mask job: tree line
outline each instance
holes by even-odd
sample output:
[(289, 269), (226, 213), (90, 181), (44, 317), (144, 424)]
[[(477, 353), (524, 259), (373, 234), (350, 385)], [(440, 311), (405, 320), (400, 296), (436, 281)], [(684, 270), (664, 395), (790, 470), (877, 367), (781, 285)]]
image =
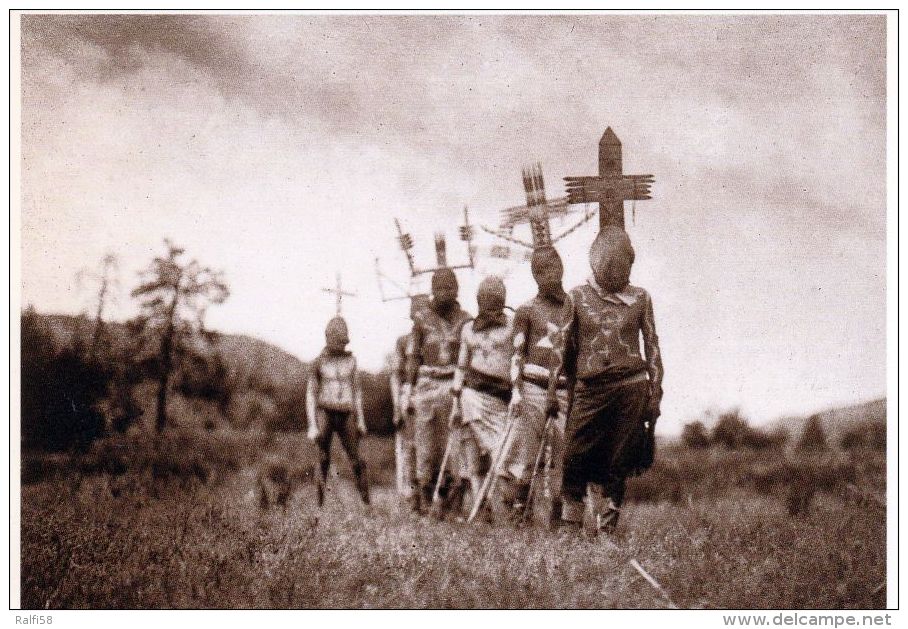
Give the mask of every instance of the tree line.
[[(784, 447), (790, 443), (796, 450), (817, 452), (824, 451), (834, 445), (827, 432), (819, 415), (812, 415), (806, 420), (800, 433), (793, 443), (789, 430), (782, 426), (764, 430), (751, 425), (736, 408), (720, 414), (711, 430), (707, 428), (704, 422), (697, 420), (684, 425), (681, 436), (682, 443), (689, 448), (697, 449), (717, 446), (732, 450), (743, 449), (760, 450)], [(866, 421), (858, 425), (851, 426), (844, 430), (838, 438), (836, 445), (843, 450), (855, 450), (864, 448), (885, 451), (886, 445), (886, 422)]]

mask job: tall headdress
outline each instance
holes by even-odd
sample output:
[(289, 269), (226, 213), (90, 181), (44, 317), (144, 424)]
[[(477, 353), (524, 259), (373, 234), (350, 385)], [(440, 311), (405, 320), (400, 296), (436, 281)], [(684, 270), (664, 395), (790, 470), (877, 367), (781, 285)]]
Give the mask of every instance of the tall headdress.
[(632, 214), (635, 213), (636, 200), (651, 200), (651, 187), (654, 182), (654, 175), (623, 175), (621, 142), (611, 128), (607, 127), (600, 140), (598, 149), (599, 174), (595, 176), (569, 176), (565, 178), (568, 203), (573, 204), (594, 202), (599, 204), (600, 220), (600, 231), (611, 224), (623, 230), (625, 226), (624, 215), (624, 200), (632, 201)]
[[(551, 218), (564, 218), (578, 212), (570, 207), (567, 196), (551, 200), (547, 200), (541, 164), (537, 163), (522, 168), (522, 177), (526, 198), (526, 205), (505, 208), (501, 213), (501, 221), (497, 229), (482, 226), (483, 230), (501, 240), (518, 246), (524, 251), (522, 256), (525, 260), (533, 250), (543, 247), (552, 246), (573, 232), (595, 215), (594, 211), (585, 210), (580, 218), (566, 230), (554, 236), (552, 235)], [(489, 256), (507, 259), (515, 257), (508, 245), (491, 248)], [(531, 239), (529, 242), (514, 235), (515, 227), (525, 224), (529, 226)]]
[(413, 253), (414, 241), (410, 234), (404, 232), (398, 219), (394, 219), (398, 234), (398, 242), (406, 257), (412, 278), (426, 274), (430, 274), (442, 269), (475, 269), (474, 259), (475, 249), (472, 242), (474, 234), (473, 226), (469, 223), (469, 215), (467, 207), (464, 207), (463, 214), (465, 223), (459, 227), (460, 239), (466, 243), (468, 262), (454, 265), (449, 264), (447, 258), (447, 247), (444, 234), (440, 232), (435, 232), (436, 267), (416, 267)]
[[(470, 224), (468, 207), (464, 207), (463, 213), (464, 223), (458, 227), (460, 238), (466, 245), (468, 262), (454, 265), (449, 264), (447, 254), (447, 244), (443, 233), (437, 232), (434, 236), (434, 240), (436, 263), (435, 267), (417, 267), (413, 253), (414, 244), (413, 237), (408, 233), (404, 232), (398, 219), (394, 219), (398, 235), (397, 239), (400, 247), (405, 256), (410, 273), (410, 285), (406, 288), (383, 272), (378, 258), (375, 259), (376, 274), (382, 301), (387, 302), (409, 299), (413, 300), (426, 296), (413, 290), (413, 282), (417, 277), (428, 274), (435, 275), (438, 271), (447, 270), (453, 271), (457, 269), (475, 269), (474, 258), (476, 248), (473, 244), (474, 232), (474, 227)], [(390, 295), (386, 292), (386, 285), (393, 287), (396, 291)]]
[(339, 317), (342, 313), (342, 305), (344, 297), (356, 297), (355, 293), (344, 291), (342, 286), (341, 273), (336, 273), (336, 283), (334, 288), (322, 288), (322, 292), (330, 293), (335, 296), (336, 314)]

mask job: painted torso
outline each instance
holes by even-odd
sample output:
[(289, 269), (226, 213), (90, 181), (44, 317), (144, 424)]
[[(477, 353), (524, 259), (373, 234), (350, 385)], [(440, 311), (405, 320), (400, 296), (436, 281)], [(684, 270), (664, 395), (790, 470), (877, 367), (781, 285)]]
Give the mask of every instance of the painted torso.
[(570, 290), (575, 319), (576, 375), (580, 378), (607, 377), (622, 378), (648, 368), (640, 347), (640, 335), (649, 298), (645, 290), (634, 286), (628, 286), (617, 295), (603, 294), (587, 283)]
[(538, 296), (519, 307), (515, 316), (515, 333), (526, 335), (524, 359), (525, 370), (529, 364), (546, 370), (538, 373), (545, 374), (556, 364), (555, 343), (557, 334), (563, 324), (563, 304)]
[(340, 411), (352, 411), (354, 407), (354, 383), (356, 368), (356, 362), (353, 356), (349, 354), (336, 356), (323, 353), (317, 359), (315, 367), (318, 371), (318, 405), (326, 409)]
[(506, 315), (506, 325), (493, 327), (478, 332), (473, 329), (473, 322), (466, 323), (463, 329), (462, 342), (466, 344), (468, 352), (468, 363), (465, 367), (479, 374), (490, 376), (497, 380), (508, 381), (510, 376), (510, 368), (513, 351), (513, 333), (514, 316)]
[(471, 319), (469, 314), (458, 308), (450, 319), (446, 319), (430, 308), (426, 308), (415, 321), (414, 326), (419, 328), (421, 343), (421, 347), (417, 348), (421, 357), (421, 365), (432, 367), (450, 367), (452, 372), (457, 359), (461, 331), (465, 323)]

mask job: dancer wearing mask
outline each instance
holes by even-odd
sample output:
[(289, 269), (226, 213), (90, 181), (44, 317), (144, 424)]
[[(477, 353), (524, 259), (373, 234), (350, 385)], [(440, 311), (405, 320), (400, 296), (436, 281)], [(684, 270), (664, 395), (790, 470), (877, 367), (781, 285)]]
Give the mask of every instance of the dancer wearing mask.
[(461, 336), (458, 362), (451, 393), (460, 401), (462, 425), (451, 429), (461, 429), (461, 459), (460, 464), (461, 486), (470, 485), (474, 499), (481, 486), (482, 458), (493, 453), (503, 434), (511, 395), (510, 367), (513, 350), (513, 317), (505, 312), (506, 289), (502, 280), (494, 275), (481, 281), (477, 294), (478, 314), (474, 320), (465, 324)]
[(618, 227), (608, 226), (600, 232), (590, 249), (590, 263), (593, 275), (586, 283), (571, 290), (565, 302), (564, 323), (560, 340), (560, 368), (553, 372), (549, 388), (549, 409), (558, 407), (557, 386), (562, 370), (572, 390), (572, 402), (567, 423), (562, 495), (563, 499), (562, 518), (569, 522), (583, 522), (584, 531), (590, 535), (613, 530), (617, 525), (628, 476), (641, 472), (648, 463), (644, 451), (652, 444), (652, 432), (659, 416), (662, 393), (663, 368), (650, 295), (644, 289), (628, 284), (635, 254), (628, 235)]
[(366, 435), (367, 431), (363, 412), (361, 386), (355, 358), (346, 348), (349, 342), (348, 328), (344, 319), (338, 316), (330, 320), (326, 328), (326, 346), (312, 364), (307, 385), (306, 405), (308, 430), (307, 437), (317, 445), (319, 452), (319, 476), (317, 480), (318, 506), (324, 503), (327, 475), (330, 465), (331, 442), (336, 432), (350, 461), (359, 494), (364, 504), (370, 504), (369, 489), (364, 465), (360, 457), (358, 448), (360, 437)]
[(552, 370), (556, 362), (554, 340), (562, 326), (562, 312), (567, 295), (562, 287), (563, 265), (557, 250), (552, 245), (542, 245), (533, 250), (530, 269), (538, 287), (537, 295), (516, 310), (514, 326), (514, 348), (511, 370), (513, 386), (512, 405), (517, 416), (514, 444), (498, 485), (495, 503), (498, 513), (511, 512), (513, 519), (521, 519), (527, 502), (534, 466), (541, 461), (534, 484), (534, 512), (539, 514), (543, 524), (548, 527), (560, 510), (561, 473), (567, 402), (567, 382), (563, 375), (558, 378), (556, 390), (558, 404), (547, 435), (547, 390)]
[[(407, 333), (397, 339), (392, 359), (390, 381), (394, 414), (396, 471), (398, 479), (398, 493), (414, 512), (419, 510), (418, 488), (415, 474), (414, 425), (414, 416), (408, 413), (402, 399), (403, 384), (407, 381), (407, 364), (408, 356), (412, 351), (412, 333)], [(424, 294), (418, 294), (411, 297), (410, 320), (416, 322), (422, 310), (429, 306), (429, 296)]]
[(458, 284), (454, 271), (449, 268), (441, 268), (434, 273), (432, 279), (432, 301), (414, 321), (410, 346), (412, 350), (407, 359), (407, 379), (402, 389), (401, 406), (414, 416), (413, 435), (415, 448), (418, 507), (422, 513), (430, 509), (435, 482), (448, 433), (448, 423), (452, 405), (451, 387), (458, 355), (462, 327), (470, 318), (469, 314), (462, 310), (457, 300)]

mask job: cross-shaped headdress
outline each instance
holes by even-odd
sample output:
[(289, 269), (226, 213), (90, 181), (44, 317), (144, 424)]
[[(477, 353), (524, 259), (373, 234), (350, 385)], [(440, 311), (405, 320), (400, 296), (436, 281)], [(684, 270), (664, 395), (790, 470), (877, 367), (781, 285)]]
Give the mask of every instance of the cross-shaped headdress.
[(436, 267), (430, 268), (420, 268), (416, 266), (412, 251), (414, 244), (411, 234), (404, 232), (398, 219), (394, 219), (398, 234), (398, 242), (406, 257), (412, 278), (420, 275), (433, 273), (442, 269), (475, 269), (474, 260), (475, 247), (472, 242), (474, 232), (473, 227), (470, 223), (468, 209), (464, 206), (464, 224), (459, 227), (460, 239), (466, 243), (468, 262), (463, 264), (453, 265), (448, 265), (446, 242), (444, 235), (438, 231), (435, 235)]
[(342, 312), (342, 305), (343, 297), (356, 297), (355, 293), (344, 291), (342, 287), (341, 277), (340, 273), (336, 273), (336, 284), (334, 288), (322, 288), (323, 292), (331, 293), (335, 295), (336, 309), (336, 315), (340, 316)]
[[(567, 230), (553, 237), (551, 230), (550, 219), (554, 217), (564, 217), (576, 212), (570, 207), (567, 196), (551, 200), (547, 200), (541, 164), (537, 162), (522, 169), (523, 184), (526, 196), (526, 205), (507, 208), (501, 212), (501, 220), (498, 230), (482, 226), (483, 230), (504, 241), (519, 245), (531, 251), (546, 246), (551, 246), (567, 236), (593, 217), (595, 212), (585, 211), (583, 216)], [(531, 234), (531, 243), (514, 236), (514, 227), (528, 223)], [(493, 248), (489, 254), (493, 257), (509, 258), (512, 254), (507, 246), (499, 249)]]

